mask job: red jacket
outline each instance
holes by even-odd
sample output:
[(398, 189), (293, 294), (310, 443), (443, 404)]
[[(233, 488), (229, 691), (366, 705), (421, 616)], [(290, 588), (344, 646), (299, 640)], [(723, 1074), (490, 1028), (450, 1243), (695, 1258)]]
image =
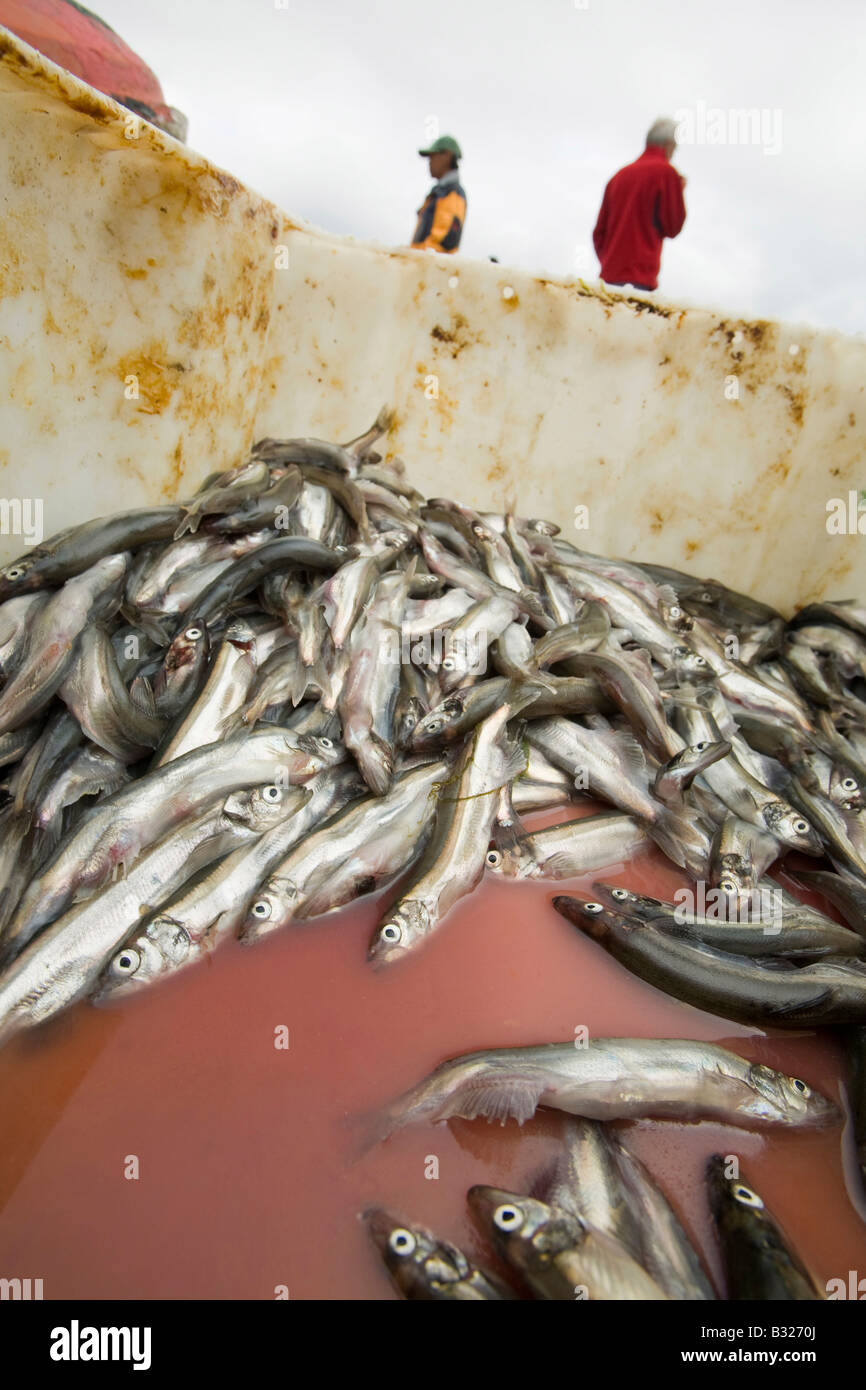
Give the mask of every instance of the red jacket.
[(629, 283), (651, 289), (657, 288), (663, 237), (677, 237), (683, 226), (686, 215), (681, 177), (669, 162), (660, 147), (648, 146), (638, 159), (615, 174), (607, 185), (593, 236), (594, 247), (601, 263), (601, 278), (612, 285)]

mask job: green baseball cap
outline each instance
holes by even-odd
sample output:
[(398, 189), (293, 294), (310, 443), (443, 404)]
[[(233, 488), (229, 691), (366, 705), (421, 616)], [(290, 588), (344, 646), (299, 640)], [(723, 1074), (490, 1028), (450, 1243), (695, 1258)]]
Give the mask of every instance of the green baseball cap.
[(429, 148), (418, 150), (419, 155), (426, 156), (441, 152), (447, 152), (453, 154), (455, 158), (459, 160), (462, 156), (462, 151), (456, 139), (449, 135), (443, 135), (438, 138), (431, 144)]

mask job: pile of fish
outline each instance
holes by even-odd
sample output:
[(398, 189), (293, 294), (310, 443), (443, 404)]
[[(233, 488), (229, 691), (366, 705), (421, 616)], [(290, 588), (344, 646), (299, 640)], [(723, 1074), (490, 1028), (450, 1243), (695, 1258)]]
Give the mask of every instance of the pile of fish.
[[(847, 1025), (859, 1058), (866, 1006), (866, 611), (854, 601), (811, 605), (791, 619), (718, 583), (653, 565), (606, 559), (576, 547), (550, 523), (424, 497), (407, 481), (405, 465), (374, 450), (391, 423), (385, 410), (367, 432), (344, 446), (313, 439), (262, 439), (244, 465), (208, 477), (190, 501), (102, 518), (64, 531), (0, 570), (0, 1038), (49, 1018), (81, 998), (118, 995), (188, 966), (231, 935), (250, 944), (288, 924), (322, 916), (393, 881), (399, 885), (369, 942), (370, 963), (388, 967), (423, 946), (485, 874), (560, 880), (611, 866), (653, 843), (695, 887), (685, 902), (665, 903), (599, 882), (596, 901), (557, 896), (556, 910), (635, 973), (674, 996), (729, 1018), (771, 1026)], [(524, 1117), (560, 1087), (532, 1069), (482, 1107), (477, 1086), (459, 1112)], [(826, 861), (801, 880), (837, 907), (847, 925), (793, 897), (768, 871), (791, 850)], [(610, 809), (528, 833), (522, 815), (592, 800)], [(700, 1078), (683, 1066), (665, 1103), (676, 1114), (704, 1113)], [(762, 1106), (778, 1083), (754, 1080)]]
[[(377, 1206), (361, 1215), (397, 1289), (406, 1299), (432, 1301), (571, 1300), (715, 1300), (716, 1291), (671, 1205), (643, 1163), (607, 1125), (588, 1119), (570, 1119), (563, 1125), (559, 1158), (551, 1172), (538, 1175), (527, 1195), (478, 1184), (467, 1193), (470, 1210), (482, 1234), (504, 1266), (508, 1279), (484, 1269), (457, 1247)], [(820, 1301), (825, 1295), (756, 1192), (742, 1179), (737, 1155), (713, 1155), (706, 1168), (709, 1203), (720, 1245), (728, 1297), (733, 1300)]]
[[(479, 1268), (461, 1250), (378, 1206), (362, 1215), (397, 1289), (407, 1298), (423, 1300), (494, 1300), (527, 1297), (550, 1300), (715, 1300), (716, 1292), (674, 1210), (650, 1174), (608, 1122), (641, 1118), (707, 1120), (743, 1128), (823, 1128), (839, 1123), (839, 1108), (801, 1081), (714, 1044), (680, 1040), (600, 1038), (578, 1042), (491, 1050), (454, 1057), (369, 1121), (364, 1143), (367, 1148), (406, 1125), (441, 1122), (452, 1118), (527, 1121), (539, 1106), (565, 1112), (559, 1158), (552, 1173), (540, 1174), (521, 1194), (479, 1185), (468, 1192), (469, 1209), (511, 1277), (508, 1283)], [(742, 1180), (738, 1155), (714, 1155), (707, 1168), (709, 1202), (722, 1253), (728, 1299), (819, 1300), (826, 1296), (766, 1209), (760, 1196)]]

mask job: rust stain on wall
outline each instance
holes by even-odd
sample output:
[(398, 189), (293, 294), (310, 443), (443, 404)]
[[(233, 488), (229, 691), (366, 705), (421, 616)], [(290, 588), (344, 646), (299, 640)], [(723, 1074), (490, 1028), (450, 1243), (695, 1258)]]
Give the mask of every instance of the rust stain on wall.
[[(143, 414), (159, 414), (167, 408), (181, 376), (188, 368), (178, 361), (166, 362), (162, 356), (164, 349), (162, 344), (155, 342), (142, 349), (130, 353), (118, 359), (115, 371), (120, 385), (120, 398), (124, 406)], [(122, 393), (129, 377), (134, 377), (138, 392), (138, 398), (128, 398)]]
[(483, 343), (485, 338), (479, 333), (473, 334), (465, 317), (458, 312), (447, 327), (440, 324), (435, 324), (430, 333), (431, 338), (448, 349), (452, 358), (457, 358), (464, 349), (474, 343)]

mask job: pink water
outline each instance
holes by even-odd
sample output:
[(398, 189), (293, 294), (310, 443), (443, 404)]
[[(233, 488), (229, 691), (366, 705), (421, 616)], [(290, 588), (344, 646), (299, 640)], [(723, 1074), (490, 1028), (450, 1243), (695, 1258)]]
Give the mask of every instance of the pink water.
[[(524, 1191), (556, 1152), (557, 1115), (541, 1112), (522, 1129), (461, 1121), (404, 1131), (357, 1162), (349, 1119), (394, 1097), (445, 1058), (467, 1050), (570, 1039), (581, 1024), (592, 1034), (710, 1039), (798, 1076), (838, 1100), (843, 1055), (833, 1034), (760, 1033), (680, 1004), (634, 978), (552, 910), (551, 897), (602, 877), (668, 898), (683, 880), (654, 850), (615, 870), (560, 884), (485, 880), (424, 949), (398, 967), (373, 973), (364, 958), (382, 897), (246, 948), (230, 942), (202, 964), (109, 1010), (82, 1005), (40, 1032), (17, 1039), (0, 1052), (0, 1277), (43, 1278), (45, 1298), (272, 1299), (283, 1284), (293, 1299), (376, 1299), (397, 1297), (356, 1215), (372, 1202), (386, 1206), (487, 1258), (464, 1203), (467, 1187), (480, 1181)], [(718, 1125), (645, 1122), (622, 1126), (625, 1136), (660, 1180), (718, 1275), (701, 1172), (710, 1152), (741, 1155), (743, 1175), (758, 1189), (820, 1281), (866, 1268), (866, 1204), (843, 1169), (843, 1132), (741, 1131)], [(289, 1050), (274, 1048), (275, 1029), (289, 1028)], [(123, 1176), (131, 1155), (138, 1157), (139, 1179)], [(438, 1159), (438, 1179), (428, 1179), (430, 1155)]]

